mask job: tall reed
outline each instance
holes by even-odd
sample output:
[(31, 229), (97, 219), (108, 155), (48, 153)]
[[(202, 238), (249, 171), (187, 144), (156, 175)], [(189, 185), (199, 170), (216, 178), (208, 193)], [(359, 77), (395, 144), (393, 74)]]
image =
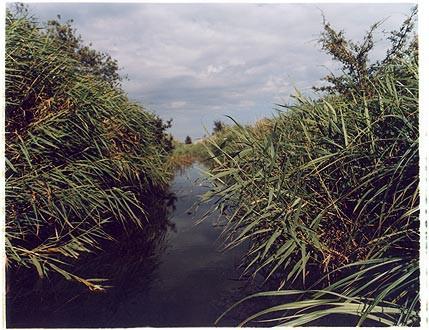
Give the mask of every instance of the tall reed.
[(275, 280), (278, 291), (258, 293), (244, 300), (265, 297), (284, 297), (284, 303), (262, 311), (243, 321), (242, 325), (254, 320), (274, 322), (292, 326), (306, 324), (331, 314), (347, 314), (356, 316), (356, 324), (360, 325), (369, 320), (387, 325), (414, 325), (418, 323), (419, 297), (419, 273), (418, 250), (419, 246), (418, 139), (418, 68), (416, 52), (401, 51), (401, 55), (373, 67), (373, 71), (357, 77), (350, 74), (341, 75), (342, 89), (336, 89), (313, 100), (296, 93), (293, 105), (281, 106), (283, 110), (272, 120), (269, 131), (262, 135), (255, 130), (243, 127), (237, 123), (227, 142), (216, 137), (211, 140), (211, 153), (215, 164), (209, 174), (214, 187), (204, 198), (217, 200), (217, 206), (229, 219), (223, 233), (230, 248), (247, 241), (251, 244), (243, 265), (245, 273), (260, 274), (267, 280)]
[(75, 53), (25, 13), (8, 11), (6, 22), (6, 242), (7, 266), (12, 269), (26, 267), (35, 269), (40, 277), (46, 277), (51, 270), (62, 274), (65, 278), (78, 281), (93, 289), (102, 289), (96, 280), (87, 280), (74, 273), (72, 263), (83, 253), (95, 251), (100, 240), (110, 237), (104, 228), (108, 223), (118, 223), (125, 228), (130, 225), (142, 227), (151, 219), (146, 218), (145, 196), (160, 193), (168, 184), (170, 169), (165, 165), (169, 152), (169, 141), (164, 130), (165, 126), (159, 118), (130, 101), (122, 90), (106, 81), (102, 75), (92, 72), (78, 60)]

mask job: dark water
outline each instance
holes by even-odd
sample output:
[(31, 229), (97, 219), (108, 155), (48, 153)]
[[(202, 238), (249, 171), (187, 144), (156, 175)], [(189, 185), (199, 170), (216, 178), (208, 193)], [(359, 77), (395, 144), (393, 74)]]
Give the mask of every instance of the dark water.
[[(238, 280), (240, 273), (237, 267), (244, 252), (242, 248), (224, 252), (219, 251), (222, 243), (218, 238), (222, 227), (215, 225), (223, 219), (215, 214), (196, 226), (195, 222), (209, 209), (210, 205), (201, 206), (195, 210), (194, 204), (208, 188), (201, 180), (201, 165), (194, 165), (183, 172), (177, 174), (171, 186), (171, 191), (175, 197), (169, 208), (162, 204), (158, 211), (156, 203), (152, 203), (157, 224), (142, 231), (125, 234), (116, 241), (103, 246), (103, 251), (85, 258), (76, 268), (76, 272), (81, 276), (108, 278), (111, 288), (101, 293), (92, 293), (80, 285), (54, 277), (49, 280), (35, 280), (35, 274), (26, 274), (20, 277), (20, 282), (16, 281), (17, 274), (10, 276), (12, 291), (7, 300), (7, 327), (116, 327), (151, 326), (155, 327), (190, 326), (212, 326), (216, 318), (230, 305), (250, 292), (249, 282)], [(243, 317), (239, 310), (221, 321), (220, 326), (236, 325)]]
[[(232, 250), (220, 251), (223, 242), (219, 238), (223, 218), (215, 213), (200, 223), (196, 224), (212, 205), (204, 204), (195, 209), (195, 205), (209, 188), (202, 180), (202, 165), (194, 165), (184, 171), (177, 173), (171, 187), (170, 198), (147, 200), (151, 220), (143, 230), (129, 230), (125, 234), (122, 228), (112, 233), (116, 240), (105, 242), (101, 251), (84, 257), (73, 269), (74, 273), (84, 278), (108, 278), (106, 284), (112, 287), (103, 292), (91, 292), (82, 285), (65, 280), (58, 275), (51, 274), (49, 279), (39, 280), (35, 269), (6, 274), (9, 290), (6, 301), (6, 312), (7, 328), (70, 328), (155, 327), (213, 327), (215, 319), (234, 303), (255, 292), (276, 289), (275, 282), (272, 288), (269, 283), (261, 284), (260, 278), (252, 281), (239, 279), (241, 272), (238, 268), (246, 247), (239, 247)], [(219, 322), (217, 326), (235, 326), (252, 314), (278, 304), (290, 302), (281, 297), (277, 299), (260, 298), (247, 301), (236, 308)], [(312, 323), (313, 326), (354, 326), (356, 318), (345, 316), (332, 316)], [(276, 324), (251, 322), (248, 326), (271, 326)]]

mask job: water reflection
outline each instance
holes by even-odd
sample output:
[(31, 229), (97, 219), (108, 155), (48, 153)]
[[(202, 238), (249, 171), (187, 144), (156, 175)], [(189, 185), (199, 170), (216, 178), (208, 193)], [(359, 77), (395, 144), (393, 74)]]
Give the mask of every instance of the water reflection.
[[(62, 280), (53, 274), (50, 281), (34, 281), (35, 273), (12, 274), (9, 279), (20, 278), (19, 282), (11, 280), (11, 293), (7, 298), (7, 327), (107, 327), (160, 326), (164, 327), (179, 326), (212, 326), (215, 319), (233, 303), (255, 290), (250, 283), (239, 279), (240, 273), (237, 269), (244, 251), (242, 247), (221, 253), (219, 239), (221, 228), (213, 225), (219, 222), (219, 214), (214, 214), (198, 225), (195, 224), (211, 206), (207, 204), (194, 208), (201, 195), (209, 189), (201, 179), (201, 165), (194, 165), (177, 173), (168, 195), (148, 201), (151, 220), (144, 229), (125, 232), (110, 228), (114, 232), (116, 241), (106, 242), (99, 253), (87, 256), (79, 262), (75, 272), (84, 277), (108, 277), (111, 288), (102, 293), (90, 292), (78, 284)], [(236, 313), (231, 313), (220, 325), (234, 325), (248, 313), (248, 309), (240, 315), (240, 308)]]
[(165, 241), (167, 232), (175, 229), (175, 225), (170, 220), (171, 213), (174, 211), (177, 198), (172, 191), (162, 195), (147, 197), (146, 203), (150, 222), (143, 220), (144, 228), (142, 229), (128, 227), (125, 232), (119, 225), (111, 225), (105, 230), (115, 239), (102, 242), (100, 251), (83, 256), (72, 270), (83, 278), (108, 278), (106, 285), (111, 287), (105, 292), (92, 293), (81, 285), (73, 282), (66, 281), (58, 275), (50, 274), (49, 279), (40, 280), (34, 270), (21, 270), (6, 274), (10, 289), (7, 298), (7, 327), (98, 327), (125, 326), (126, 317), (123, 317), (121, 323), (118, 323), (115, 316), (124, 302), (131, 301), (136, 296), (143, 294), (150, 289), (160, 263), (160, 258), (166, 247)]

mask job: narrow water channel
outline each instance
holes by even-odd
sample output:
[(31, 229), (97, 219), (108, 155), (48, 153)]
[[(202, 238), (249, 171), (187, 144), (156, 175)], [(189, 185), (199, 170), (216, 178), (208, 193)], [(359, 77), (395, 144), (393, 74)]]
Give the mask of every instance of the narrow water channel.
[[(218, 239), (222, 227), (217, 226), (219, 215), (214, 214), (198, 225), (196, 223), (211, 205), (203, 205), (196, 209), (195, 204), (203, 193), (209, 189), (202, 179), (203, 165), (194, 165), (177, 174), (170, 188), (175, 197), (174, 206), (169, 212), (159, 212), (157, 221), (162, 223), (156, 229), (143, 234), (150, 237), (149, 243), (141, 240), (142, 233), (127, 236), (111, 244), (96, 255), (88, 257), (79, 265), (80, 274), (96, 277), (108, 277), (111, 288), (101, 293), (93, 293), (74, 283), (54, 278), (50, 281), (42, 280), (34, 286), (19, 284), (21, 292), (15, 297), (7, 300), (7, 327), (139, 327), (150, 326), (154, 327), (193, 326), (204, 327), (213, 326), (215, 319), (233, 303), (244, 296), (248, 287), (246, 282), (239, 280), (240, 272), (237, 268), (244, 251), (240, 248), (224, 252), (220, 251), (222, 241)], [(223, 319), (219, 326), (236, 325), (241, 316), (232, 314), (227, 318)]]

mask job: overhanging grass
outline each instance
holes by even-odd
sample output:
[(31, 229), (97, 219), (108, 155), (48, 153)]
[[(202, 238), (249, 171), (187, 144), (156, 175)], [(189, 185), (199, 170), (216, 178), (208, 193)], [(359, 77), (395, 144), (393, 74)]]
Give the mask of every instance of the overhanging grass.
[(8, 267), (33, 267), (41, 277), (47, 277), (50, 271), (60, 272), (65, 278), (80, 281), (91, 289), (102, 288), (94, 281), (87, 281), (73, 272), (72, 262), (82, 254), (96, 250), (100, 239), (109, 238), (103, 227), (108, 223), (119, 223), (123, 226), (145, 226), (147, 220), (144, 203), (146, 194), (156, 195), (166, 187), (171, 174), (166, 161), (169, 155), (168, 140), (161, 120), (138, 105), (130, 102), (122, 90), (114, 87), (96, 74), (87, 71), (70, 51), (27, 16), (8, 12), (6, 24), (6, 248)]
[[(418, 323), (419, 297), (418, 273), (419, 224), (418, 199), (418, 59), (412, 54), (404, 54), (393, 61), (383, 64), (361, 84), (367, 89), (363, 91), (356, 86), (349, 86), (344, 93), (331, 93), (314, 100), (297, 94), (294, 103), (274, 118), (265, 135), (237, 124), (224, 142), (216, 138), (211, 139), (211, 155), (214, 161), (209, 175), (214, 187), (204, 198), (215, 200), (228, 221), (223, 234), (231, 248), (246, 241), (251, 244), (243, 266), (245, 273), (260, 274), (276, 282), (280, 294), (289, 295), (298, 293), (286, 290), (294, 287), (302, 288), (295, 303), (275, 306), (249, 317), (243, 324), (266, 317), (284, 325), (303, 325), (334, 313), (356, 315), (359, 326), (367, 319), (387, 325), (414, 325)], [(343, 75), (343, 81), (353, 81), (353, 77)]]

